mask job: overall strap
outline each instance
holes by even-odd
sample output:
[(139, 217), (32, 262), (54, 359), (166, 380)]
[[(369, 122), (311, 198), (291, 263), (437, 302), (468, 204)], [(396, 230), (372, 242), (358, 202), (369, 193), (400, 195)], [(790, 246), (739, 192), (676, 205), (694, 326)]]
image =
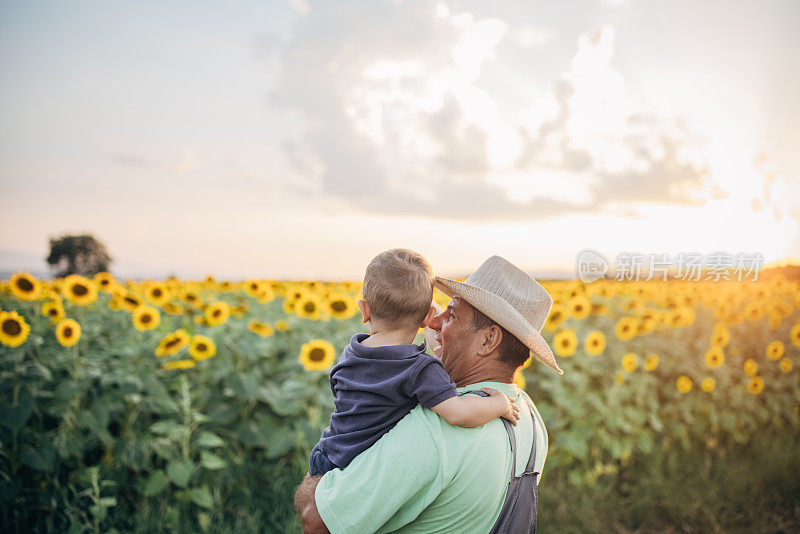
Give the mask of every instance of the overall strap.
[(533, 442), (531, 451), (529, 459), (523, 475), (531, 474), (538, 475), (539, 473), (534, 471), (535, 463), (536, 450), (537, 434), (537, 420), (533, 411), (529, 404), (525, 400), (524, 402), (528, 405), (532, 420)]

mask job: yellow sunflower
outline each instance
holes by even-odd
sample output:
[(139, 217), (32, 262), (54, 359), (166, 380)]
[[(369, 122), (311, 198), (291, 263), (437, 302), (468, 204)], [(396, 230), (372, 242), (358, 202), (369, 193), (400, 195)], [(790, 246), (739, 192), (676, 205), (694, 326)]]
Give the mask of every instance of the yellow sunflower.
[(764, 387), (764, 381), (762, 377), (758, 376), (753, 376), (750, 380), (748, 384), (748, 392), (752, 394), (757, 395), (761, 393)]
[(659, 362), (659, 356), (654, 353), (650, 353), (645, 360), (644, 367), (645, 371), (653, 371), (658, 366)]
[(555, 331), (567, 318), (567, 314), (565, 309), (562, 305), (558, 303), (554, 303), (552, 307), (549, 315), (546, 321), (545, 326), (548, 331)]
[(99, 290), (107, 292), (113, 287), (115, 283), (115, 279), (111, 273), (105, 272), (99, 272), (94, 275), (93, 279)]
[(199, 296), (196, 292), (192, 291), (187, 291), (182, 295), (182, 299), (190, 305), (191, 307), (196, 309), (202, 307), (202, 302)]
[(327, 341), (319, 339), (315, 339), (304, 344), (301, 348), (299, 356), (299, 360), (306, 370), (321, 370), (326, 369), (333, 364), (335, 355), (335, 350), (332, 344)]
[(723, 349), (719, 346), (713, 346), (705, 353), (705, 357), (706, 365), (710, 368), (714, 369), (720, 367), (724, 362), (725, 357)]
[(326, 303), (328, 311), (333, 318), (343, 320), (352, 317), (358, 310), (356, 302), (353, 298), (345, 294), (335, 293), (328, 298)]
[(730, 339), (730, 334), (728, 328), (724, 325), (718, 325), (717, 327), (716, 325), (712, 334), (711, 342), (712, 346), (723, 348), (727, 345)]
[(584, 347), (587, 354), (594, 356), (601, 354), (605, 350), (606, 344), (606, 339), (604, 334), (599, 331), (591, 331), (587, 336), (585, 340)]
[(146, 283), (144, 291), (145, 298), (152, 304), (159, 306), (163, 306), (170, 301), (172, 296), (166, 283), (158, 281), (150, 281)]
[(73, 319), (65, 318), (58, 322), (55, 328), (56, 337), (61, 345), (67, 347), (75, 345), (79, 340), (81, 336), (81, 327), (79, 323)]
[(756, 375), (758, 371), (758, 365), (751, 357), (744, 362), (743, 367), (744, 371), (748, 376), (752, 377)]
[(267, 285), (258, 280), (249, 280), (242, 284), (242, 289), (244, 289), (244, 292), (254, 298), (258, 298), (259, 295), (263, 289)]
[(272, 301), (275, 297), (275, 291), (270, 283), (264, 283), (256, 297), (260, 303), (266, 303)]
[(790, 339), (793, 345), (800, 346), (800, 322), (799, 324), (794, 325), (790, 332)]
[(766, 349), (766, 353), (769, 359), (776, 361), (782, 358), (784, 354), (785, 350), (784, 344), (780, 340), (775, 340), (768, 344)]
[(283, 320), (279, 320), (274, 323), (275, 329), (281, 332), (283, 332), (288, 331), (290, 327), (287, 321)]
[(189, 347), (189, 352), (194, 360), (199, 361), (213, 357), (216, 353), (216, 346), (212, 339), (202, 335), (196, 335), (191, 338), (191, 343)]
[(205, 309), (204, 314), (206, 323), (210, 326), (217, 326), (226, 322), (231, 312), (230, 306), (225, 301), (218, 301), (208, 305)]
[(578, 340), (575, 332), (571, 329), (567, 329), (559, 332), (554, 336), (553, 345), (554, 352), (558, 355), (564, 357), (568, 357), (573, 355), (578, 345)]
[(780, 362), (780, 367), (781, 371), (785, 373), (789, 373), (792, 369), (793, 365), (791, 360), (788, 358), (784, 357)]
[(93, 282), (82, 276), (78, 275), (69, 275), (64, 280), (62, 291), (63, 296), (75, 304), (83, 306), (90, 304), (96, 300), (98, 292), (96, 286)]
[(188, 359), (183, 359), (164, 363), (162, 368), (166, 370), (179, 369), (184, 369), (193, 368), (195, 365), (195, 361)]
[(615, 333), (618, 339), (623, 341), (631, 339), (635, 336), (638, 328), (638, 322), (634, 317), (625, 316), (618, 320), (615, 327)]
[(610, 311), (607, 305), (603, 304), (592, 304), (592, 308), (591, 312), (592, 314), (601, 316), (603, 315), (607, 315)]
[(621, 362), (623, 369), (628, 372), (633, 372), (637, 368), (638, 364), (638, 358), (636, 354), (631, 352), (626, 354), (622, 359)]
[(132, 318), (134, 327), (138, 330), (143, 331), (156, 328), (160, 322), (160, 314), (158, 310), (148, 305), (142, 304), (133, 311)]
[(323, 318), (325, 311), (324, 305), (321, 299), (315, 295), (309, 294), (297, 301), (294, 308), (296, 315), (302, 318), (313, 320), (319, 320)]
[(20, 345), (25, 342), (30, 331), (30, 327), (22, 316), (15, 311), (0, 311), (0, 343), (8, 346), (15, 347)]
[(257, 320), (253, 320), (248, 323), (248, 329), (253, 332), (263, 337), (267, 337), (273, 335), (274, 331), (272, 327)]
[(592, 307), (591, 302), (584, 296), (580, 295), (573, 298), (568, 302), (567, 307), (569, 311), (569, 314), (572, 318), (580, 320), (586, 318), (591, 313)]
[(179, 304), (171, 303), (173, 302), (167, 302), (163, 308), (165, 312), (171, 315), (182, 315), (185, 311), (183, 307)]
[(16, 272), (11, 278), (9, 282), (12, 292), (19, 300), (28, 301), (32, 301), (38, 299), (42, 289), (42, 283), (32, 275), (26, 272)]
[(295, 313), (296, 302), (298, 302), (293, 298), (287, 296), (284, 300), (282, 306), (283, 311), (285, 315), (290, 315)]
[(189, 344), (190, 339), (188, 334), (184, 329), (180, 329), (165, 336), (160, 342), (155, 351), (155, 356), (168, 356), (176, 354), (185, 346)]
[(705, 392), (710, 392), (714, 390), (716, 383), (714, 378), (712, 377), (707, 377), (702, 380), (701, 385), (701, 389)]
[(57, 321), (65, 317), (65, 313), (63, 305), (60, 301), (56, 300), (52, 300), (43, 304), (42, 309), (42, 315), (49, 317), (53, 322)]
[(692, 390), (693, 384), (692, 379), (685, 375), (681, 375), (677, 380), (676, 385), (678, 390), (682, 393), (687, 393)]

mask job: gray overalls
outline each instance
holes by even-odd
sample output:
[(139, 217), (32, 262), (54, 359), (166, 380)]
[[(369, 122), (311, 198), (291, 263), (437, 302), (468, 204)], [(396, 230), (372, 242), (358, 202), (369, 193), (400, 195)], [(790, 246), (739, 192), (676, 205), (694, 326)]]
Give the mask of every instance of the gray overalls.
[[(536, 527), (538, 504), (538, 493), (537, 478), (540, 473), (534, 471), (536, 447), (536, 420), (529, 404), (523, 399), (532, 418), (533, 438), (533, 444), (527, 465), (523, 473), (518, 477), (514, 475), (516, 467), (517, 451), (513, 425), (506, 419), (501, 419), (508, 434), (512, 452), (512, 463), (511, 474), (507, 492), (500, 514), (489, 534), (510, 534), (535, 533)], [(482, 396), (490, 396), (482, 391), (467, 391), (463, 394), (476, 394)]]

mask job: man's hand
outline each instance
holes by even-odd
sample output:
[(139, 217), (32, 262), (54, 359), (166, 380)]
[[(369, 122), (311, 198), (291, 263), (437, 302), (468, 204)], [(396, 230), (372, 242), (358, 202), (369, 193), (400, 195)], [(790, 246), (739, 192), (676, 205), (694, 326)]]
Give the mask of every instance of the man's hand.
[(315, 490), (322, 476), (314, 476), (306, 475), (297, 490), (294, 499), (294, 508), (300, 519), (304, 534), (331, 534), (322, 520), (317, 509), (315, 501)]
[(516, 426), (517, 422), (520, 418), (518, 406), (513, 401), (511, 397), (502, 393), (496, 389), (483, 387), (482, 390), (490, 395), (490, 397), (498, 397), (503, 398), (507, 406), (506, 412), (501, 416), (509, 421)]

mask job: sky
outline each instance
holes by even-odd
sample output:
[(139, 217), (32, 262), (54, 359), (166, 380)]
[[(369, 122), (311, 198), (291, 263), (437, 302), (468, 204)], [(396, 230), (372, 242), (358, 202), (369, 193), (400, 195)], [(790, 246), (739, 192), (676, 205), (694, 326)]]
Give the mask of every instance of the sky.
[(572, 272), (579, 251), (590, 248), (612, 259), (619, 253), (761, 253), (767, 262), (800, 256), (800, 31), (800, 3), (793, 1), (592, 1), (546, 2), (420, 1), (126, 2), (81, 1), (56, 3), (33, 0), (0, 3), (0, 270), (43, 269), (50, 237), (89, 232), (105, 244), (114, 260), (111, 270), (125, 276), (167, 277), (359, 279), (372, 256), (392, 247), (421, 251), (441, 275), (465, 275), (494, 253), (534, 273)]

